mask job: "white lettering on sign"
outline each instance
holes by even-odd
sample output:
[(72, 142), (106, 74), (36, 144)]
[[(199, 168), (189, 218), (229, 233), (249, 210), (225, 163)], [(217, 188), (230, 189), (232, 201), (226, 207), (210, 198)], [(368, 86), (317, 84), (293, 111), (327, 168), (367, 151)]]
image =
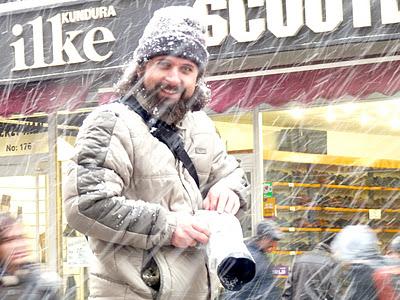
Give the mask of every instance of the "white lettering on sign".
[(48, 145), (47, 140), (48, 136), (46, 132), (36, 133), (27, 133), (11, 131), (7, 132), (2, 131), (0, 134), (0, 153), (2, 156), (25, 155), (36, 153), (44, 153), (48, 152)]
[[(45, 55), (44, 46), (45, 44), (43, 26), (43, 18), (40, 16), (26, 24), (32, 27), (33, 55), (33, 65), (26, 65), (26, 47), (25, 38), (20, 36), (24, 33), (24, 26), (20, 24), (15, 24), (12, 28), (12, 33), (15, 37), (21, 37), (14, 42), (9, 45), (14, 48), (14, 67), (11, 71), (15, 71), (73, 64), (82, 63), (88, 60), (96, 62), (100, 62), (110, 58), (113, 52), (110, 50), (104, 54), (99, 54), (96, 49), (96, 45), (104, 44), (114, 42), (115, 38), (112, 32), (107, 27), (98, 27), (92, 28), (86, 32), (83, 30), (73, 30), (65, 32), (65, 40), (63, 33), (63, 24), (68, 23), (112, 17), (117, 15), (113, 6), (107, 7), (99, 7), (57, 14), (46, 21), (51, 27), (52, 62), (48, 63), (45, 62)], [(83, 48), (78, 50), (75, 40), (78, 36), (83, 36)]]
[(209, 46), (220, 45), (228, 35), (228, 23), (225, 19), (218, 15), (209, 14), (208, 6), (210, 6), (211, 11), (222, 10), (227, 9), (227, 0), (202, 0), (200, 1), (196, 1), (194, 5), (195, 8), (200, 11), (202, 15), (206, 16), (208, 28), (207, 45)]
[(109, 6), (107, 7), (95, 7), (86, 9), (67, 12), (65, 12), (61, 13), (61, 18), (62, 24), (69, 23), (71, 23), (83, 21), (87, 21), (93, 19), (100, 19), (104, 18), (115, 17), (116, 16), (116, 12), (113, 6)]
[(398, 23), (400, 22), (400, 18), (399, 5), (397, 0), (381, 0), (381, 13), (382, 23), (385, 24), (391, 24)]
[(354, 19), (353, 24), (354, 28), (367, 27), (371, 26), (372, 22), (371, 17), (371, 4), (370, 0), (352, 0), (353, 16)]
[[(265, 22), (264, 18), (260, 18), (249, 20), (248, 24), (249, 30), (246, 29), (247, 26), (245, 5), (243, 1), (229, 0), (229, 15), (231, 19), (234, 15), (235, 21), (230, 23), (231, 36), (235, 38), (239, 42), (245, 42), (257, 40), (262, 34), (265, 30)], [(256, 0), (250, 1), (247, 2), (249, 8), (254, 7), (259, 7), (264, 5), (264, 0)]]
[[(298, 13), (303, 11), (303, 0), (286, 0), (286, 13), (283, 9), (281, 1), (271, 0), (266, 0), (266, 14), (268, 22), (268, 30), (277, 37), (281, 37), (294, 36), (299, 32), (304, 23), (303, 13)], [(286, 17), (286, 23), (285, 20), (285, 15)]]
[[(247, 42), (254, 41), (267, 34), (266, 29), (275, 36), (279, 38), (294, 36), (305, 26), (316, 33), (332, 32), (338, 28), (344, 21), (343, 0), (223, 0), (196, 0), (193, 6), (203, 14), (205, 22), (208, 27), (208, 37), (207, 42), (208, 46), (220, 46), (228, 35), (232, 36), (237, 42)], [(371, 0), (351, 0), (354, 28), (370, 27), (372, 23), (371, 18)], [(400, 23), (400, 14), (399, 5), (397, 0), (380, 0), (381, 20), (383, 25), (390, 24)], [(265, 6), (266, 13), (265, 17), (250, 19), (247, 10)], [(230, 15), (227, 20), (215, 12), (228, 9)]]
[(306, 24), (312, 31), (316, 33), (329, 32), (334, 30), (342, 23), (343, 19), (343, 7), (342, 0), (325, 0), (325, 12), (322, 6), (322, 0), (305, 0), (305, 16)]

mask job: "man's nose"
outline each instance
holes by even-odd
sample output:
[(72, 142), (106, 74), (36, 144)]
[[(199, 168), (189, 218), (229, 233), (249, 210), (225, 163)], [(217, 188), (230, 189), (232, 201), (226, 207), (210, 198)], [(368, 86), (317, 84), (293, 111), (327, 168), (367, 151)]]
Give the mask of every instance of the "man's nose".
[(179, 85), (181, 81), (179, 71), (179, 69), (174, 67), (175, 68), (170, 68), (167, 73), (165, 77), (165, 81), (166, 80), (168, 84), (173, 85)]

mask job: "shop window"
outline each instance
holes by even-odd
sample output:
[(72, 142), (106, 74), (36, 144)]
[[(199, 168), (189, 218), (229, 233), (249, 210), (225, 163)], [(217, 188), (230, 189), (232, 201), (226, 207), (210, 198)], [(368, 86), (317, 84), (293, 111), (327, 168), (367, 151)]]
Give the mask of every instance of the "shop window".
[[(216, 115), (211, 116), (214, 123), (221, 138), (224, 143), (228, 153), (234, 156), (239, 160), (242, 167), (245, 171), (247, 179), (250, 183), (252, 182), (254, 177), (253, 154), (253, 118), (251, 113), (244, 113), (242, 114), (234, 114), (230, 115), (226, 114)], [(240, 220), (242, 225), (244, 237), (250, 237), (252, 230), (252, 200), (250, 195), (246, 214)]]
[[(379, 99), (379, 101), (353, 102), (315, 106), (297, 107), (263, 112), (263, 124), (264, 186), (269, 187), (269, 193), (264, 194), (264, 207), (272, 209), (265, 209), (264, 218), (274, 218), (286, 234), (275, 253), (276, 264), (287, 271), (296, 255), (310, 250), (328, 234), (338, 232), (348, 224), (367, 224), (377, 231), (383, 252), (394, 235), (400, 232), (400, 223), (398, 219), (400, 190), (400, 154), (398, 150), (400, 146), (400, 103), (394, 99)], [(283, 279), (286, 272), (281, 272)]]
[(33, 260), (40, 262), (45, 262), (45, 254), (46, 248), (45, 243), (46, 221), (46, 175), (38, 175), (36, 176), (16, 176), (0, 177), (1, 211), (9, 213), (18, 219), (23, 225), (27, 236), (31, 244)]

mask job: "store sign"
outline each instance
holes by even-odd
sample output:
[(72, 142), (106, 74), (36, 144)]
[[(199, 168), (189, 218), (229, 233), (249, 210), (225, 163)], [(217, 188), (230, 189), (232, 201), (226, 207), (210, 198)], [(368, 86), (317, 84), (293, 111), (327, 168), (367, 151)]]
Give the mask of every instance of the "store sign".
[(278, 266), (274, 266), (272, 270), (273, 275), (278, 276), (288, 276), (289, 274), (289, 267), (284, 265), (276, 265)]
[[(210, 28), (209, 32), (208, 45), (213, 46), (221, 45), (228, 35), (234, 38), (236, 42), (242, 43), (255, 41), (264, 35), (271, 34), (278, 38), (291, 37), (296, 36), (304, 26), (315, 33), (328, 33), (336, 30), (344, 22), (351, 22), (353, 28), (372, 27), (372, 11), (371, 0), (355, 0), (349, 1), (351, 4), (352, 19), (346, 21), (343, 5), (343, 0), (329, 0), (325, 1), (317, 0), (255, 0), (251, 1), (239, 0), (197, 0), (194, 5), (197, 8), (206, 16), (207, 24)], [(400, 23), (400, 14), (397, 0), (380, 0), (380, 8), (381, 24), (383, 25)], [(263, 8), (266, 13), (260, 14), (255, 18), (250, 18), (249, 9)], [(212, 12), (228, 9), (229, 17), (225, 18)]]
[(36, 133), (32, 134), (20, 132), (10, 131), (2, 131), (0, 134), (0, 156), (7, 156), (24, 155), (42, 153), (48, 153), (48, 133)]
[[(116, 16), (116, 12), (114, 7), (111, 5), (107, 7), (95, 7), (74, 11), (59, 13), (49, 18), (44, 22), (43, 17), (40, 16), (23, 24), (15, 24), (12, 28), (12, 33), (15, 37), (21, 37), (16, 40), (9, 45), (14, 48), (14, 66), (11, 71), (14, 71), (72, 64), (81, 63), (87, 60), (95, 62), (101, 62), (110, 58), (113, 52), (110, 50), (103, 54), (98, 53), (96, 49), (96, 45), (107, 43), (114, 42), (115, 38), (111, 30), (106, 27), (101, 26), (92, 28), (88, 30), (71, 30), (64, 33), (67, 38), (63, 39), (63, 24), (67, 23), (82, 22), (98, 19), (108, 18)], [(29, 38), (33, 41), (32, 46), (32, 51), (28, 48), (24, 38), (20, 36), (24, 33), (24, 27), (31, 27)], [(45, 48), (45, 38), (49, 38), (49, 43), (52, 49), (52, 60), (47, 64), (44, 48)], [(78, 49), (75, 43), (75, 39), (81, 35), (83, 38), (83, 42), (82, 49)], [(51, 36), (45, 37), (43, 28), (46, 24), (51, 27)], [(33, 64), (27, 65), (25, 57), (27, 53), (33, 54)]]
[[(350, 45), (357, 42), (362, 43), (400, 39), (400, 12), (398, 0), (209, 0), (117, 1), (105, 0), (100, 2), (96, 1), (84, 1), (72, 4), (67, 2), (50, 8), (0, 16), (0, 45), (2, 52), (0, 59), (0, 84), (5, 84), (11, 81), (33, 81), (61, 77), (68, 75), (91, 74), (105, 70), (112, 71), (119, 69), (129, 61), (148, 22), (154, 11), (163, 6), (178, 5), (193, 5), (201, 15), (208, 30), (207, 42), (211, 60), (243, 57), (303, 49), (318, 48), (335, 45)], [(390, 52), (400, 51), (400, 43), (395, 43)], [(261, 66), (267, 66), (268, 62), (260, 61)], [(369, 47), (365, 47), (366, 52), (359, 55), (367, 55)], [(332, 54), (327, 50), (327, 56)]]

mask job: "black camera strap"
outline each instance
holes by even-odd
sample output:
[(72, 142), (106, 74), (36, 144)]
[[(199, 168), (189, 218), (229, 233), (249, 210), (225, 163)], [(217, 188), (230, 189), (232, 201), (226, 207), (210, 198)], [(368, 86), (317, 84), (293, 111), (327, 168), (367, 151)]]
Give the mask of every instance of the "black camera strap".
[(155, 118), (150, 115), (140, 104), (135, 97), (131, 96), (125, 99), (121, 99), (118, 101), (126, 105), (132, 110), (138, 114), (149, 128), (151, 134), (168, 147), (176, 158), (182, 161), (183, 165), (195, 181), (199, 188), (199, 179), (194, 165), (192, 161), (184, 148), (184, 145), (182, 140), (178, 133), (178, 127), (170, 125), (163, 121)]

